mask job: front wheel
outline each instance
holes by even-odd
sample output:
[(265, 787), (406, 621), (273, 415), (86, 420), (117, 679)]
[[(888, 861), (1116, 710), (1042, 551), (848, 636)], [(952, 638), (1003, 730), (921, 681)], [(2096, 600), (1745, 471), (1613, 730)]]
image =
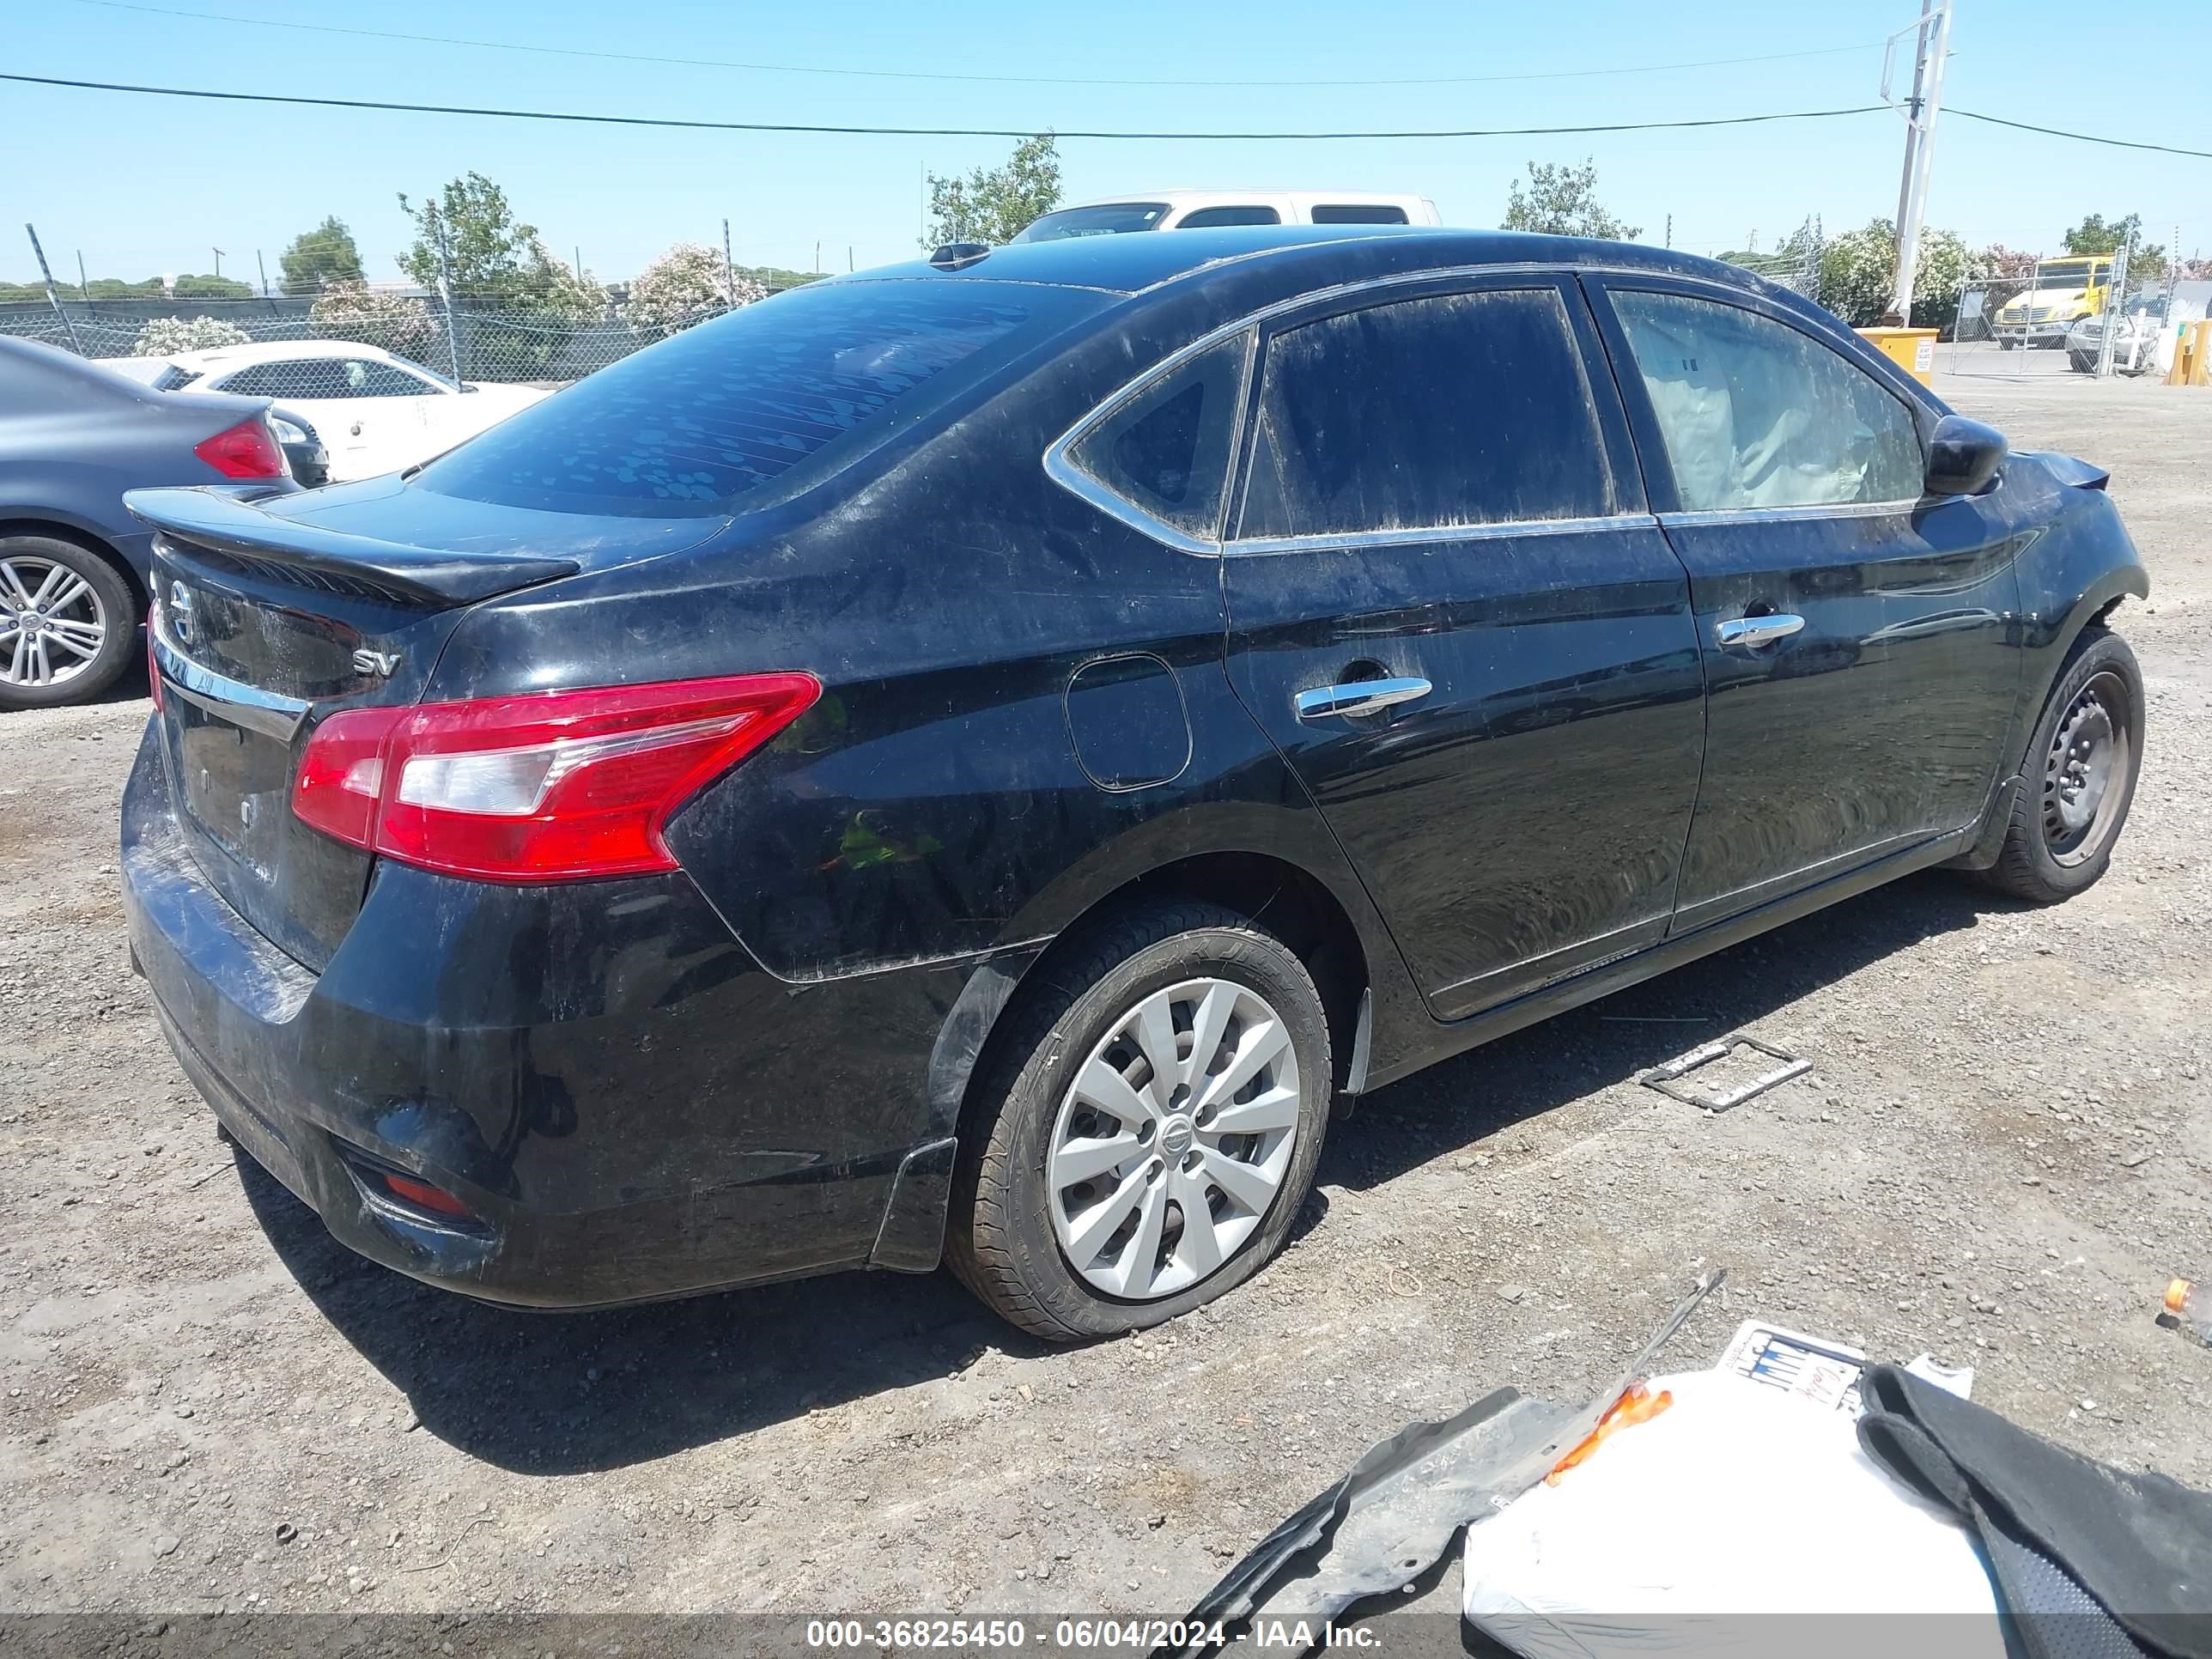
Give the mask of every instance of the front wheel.
[(2042, 713), (2022, 770), (2022, 781), (1999, 859), (1980, 878), (2002, 892), (2038, 903), (2057, 902), (2087, 889), (2103, 875), (2130, 810), (2142, 753), (2143, 693), (2139, 666), (2124, 639), (2094, 623), (2081, 635)]
[(1310, 973), (1286, 945), (1243, 917), (1210, 904), (1169, 902), (1135, 910), (1091, 935), (1013, 1011), (1009, 1038), (980, 1085), (981, 1112), (963, 1138), (947, 1252), (957, 1275), (998, 1313), (1031, 1334), (1064, 1342), (1153, 1326), (1213, 1299), (1256, 1272), (1287, 1237), (1311, 1182), (1325, 1129), (1334, 1079), (1327, 1014)]

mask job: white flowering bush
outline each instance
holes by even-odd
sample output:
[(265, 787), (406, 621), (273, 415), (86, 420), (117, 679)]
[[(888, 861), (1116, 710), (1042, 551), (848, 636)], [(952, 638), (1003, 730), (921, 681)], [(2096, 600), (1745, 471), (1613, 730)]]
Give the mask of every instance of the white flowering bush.
[(702, 244), (677, 243), (656, 258), (629, 285), (627, 316), (636, 326), (673, 332), (736, 306), (752, 303), (767, 296), (766, 288), (746, 276), (731, 274), (720, 252)]
[(439, 323), (424, 301), (404, 295), (373, 290), (361, 282), (339, 282), (329, 285), (310, 307), (309, 319), (316, 337), (374, 345), (418, 362), (430, 363), (441, 337)]
[(131, 355), (143, 356), (167, 356), (188, 352), (246, 343), (251, 337), (245, 330), (230, 324), (205, 315), (188, 319), (170, 318), (152, 319), (144, 325), (133, 344)]

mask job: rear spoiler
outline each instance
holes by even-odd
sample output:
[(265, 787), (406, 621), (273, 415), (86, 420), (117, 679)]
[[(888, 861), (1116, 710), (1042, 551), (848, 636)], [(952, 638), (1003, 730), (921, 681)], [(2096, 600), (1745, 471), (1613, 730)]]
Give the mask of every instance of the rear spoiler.
[(211, 488), (137, 489), (125, 493), (124, 504), (134, 515), (171, 537), (273, 569), (274, 575), (294, 570), (307, 586), (318, 579), (364, 582), (411, 604), (445, 607), (464, 605), (576, 574), (581, 568), (575, 559), (504, 553), (459, 553), (349, 534), (269, 513), (252, 502)]

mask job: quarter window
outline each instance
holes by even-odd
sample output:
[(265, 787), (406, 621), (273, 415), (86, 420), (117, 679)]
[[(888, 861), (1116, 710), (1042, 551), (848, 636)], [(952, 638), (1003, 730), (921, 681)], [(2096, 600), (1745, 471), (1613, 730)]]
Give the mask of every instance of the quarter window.
[(1662, 435), (1681, 510), (1701, 511), (1905, 501), (1922, 495), (1924, 462), (1916, 423), (1905, 403), (1835, 351), (1808, 334), (1739, 307), (1672, 294), (1614, 290), (1612, 295)]
[(1377, 306), (1285, 330), (1268, 343), (1241, 538), (1349, 534), (1604, 516), (1615, 511), (1608, 464), (1581, 350), (1559, 291), (1547, 287), (1437, 295)]
[(1148, 515), (1194, 537), (1210, 539), (1218, 535), (1249, 338), (1242, 333), (1209, 348), (1140, 391), (1079, 438), (1068, 453), (1077, 468)]

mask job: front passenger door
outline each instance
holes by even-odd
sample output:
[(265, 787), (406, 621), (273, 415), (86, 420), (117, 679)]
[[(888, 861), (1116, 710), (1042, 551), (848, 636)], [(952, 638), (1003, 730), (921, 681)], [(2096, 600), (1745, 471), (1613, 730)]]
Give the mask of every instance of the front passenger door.
[(1744, 295), (1664, 278), (1603, 277), (1613, 320), (1607, 325), (1662, 525), (1688, 572), (1707, 689), (1705, 774), (1684, 860), (1674, 933), (1690, 932), (1968, 826), (1981, 816), (1997, 780), (2019, 684), (2017, 553), (2023, 541), (2002, 488), (1981, 497), (1923, 497), (1924, 456), (1913, 406), (1803, 323)]
[(1654, 942), (1667, 928), (1704, 745), (1702, 691), (1686, 574), (1644, 507), (1621, 413), (1573, 280), (1520, 274), (1488, 280), (1389, 286), (1319, 302), (1266, 330), (1241, 499), (1223, 552), (1231, 684), (1305, 786), (1378, 904), (1436, 1016), (1455, 1019), (1578, 974)]

